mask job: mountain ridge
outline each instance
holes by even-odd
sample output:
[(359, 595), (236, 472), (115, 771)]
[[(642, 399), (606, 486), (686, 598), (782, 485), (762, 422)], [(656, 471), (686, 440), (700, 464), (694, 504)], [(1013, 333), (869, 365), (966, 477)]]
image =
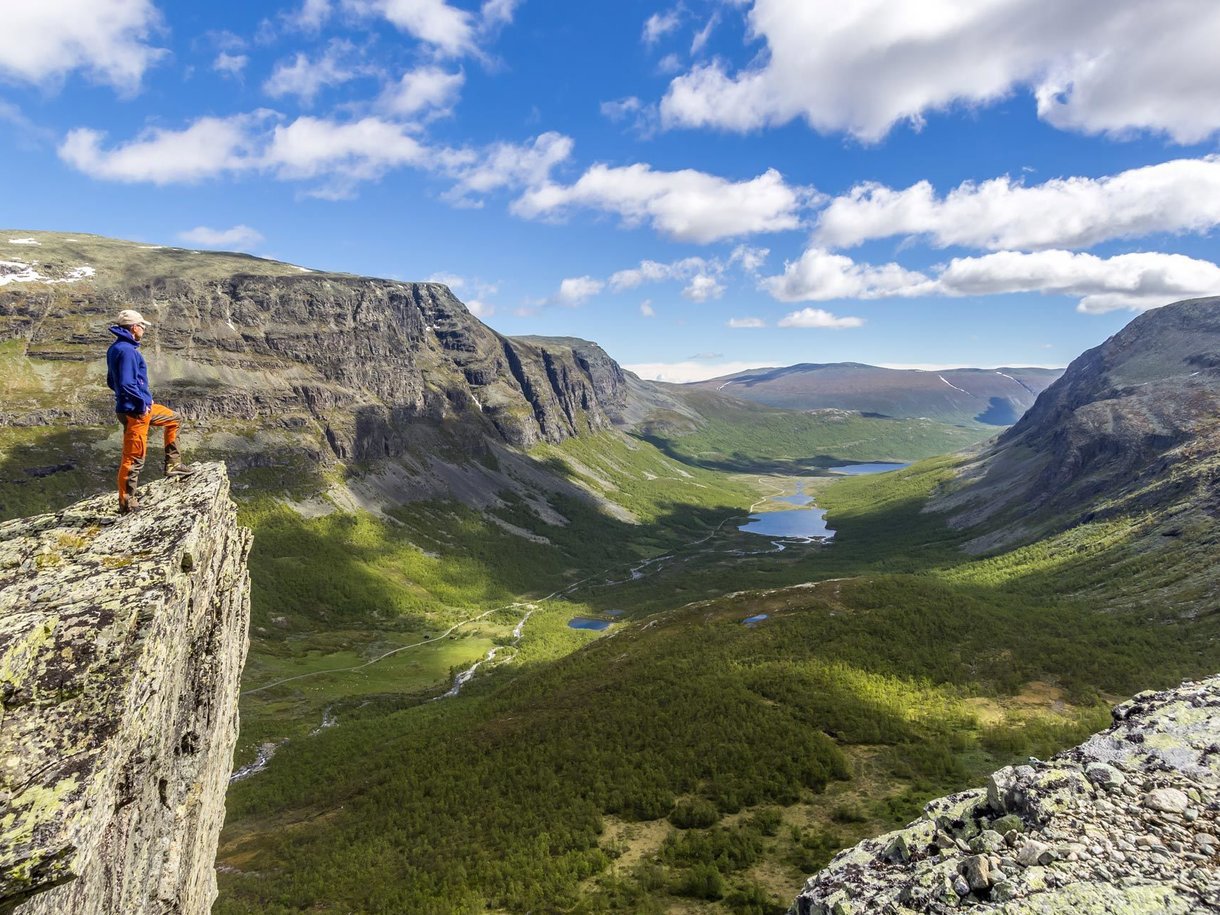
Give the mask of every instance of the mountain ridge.
[(1014, 423), (1061, 370), (1035, 367), (959, 368), (941, 370), (895, 369), (856, 362), (805, 363), (747, 371), (694, 383), (690, 386), (715, 391), (769, 406), (795, 410), (838, 409), (903, 418), (928, 418), (960, 424), (976, 423), (991, 426), (1005, 426)]
[(964, 465), (956, 482), (941, 491), (932, 506), (947, 513), (954, 527), (978, 532), (974, 547), (983, 550), (1091, 520), (1154, 511), (1168, 534), (1195, 519), (1220, 516), (1220, 296), (1176, 302), (1138, 316), (1112, 337), (1073, 360), (1061, 378), (1044, 391), (1023, 418)]

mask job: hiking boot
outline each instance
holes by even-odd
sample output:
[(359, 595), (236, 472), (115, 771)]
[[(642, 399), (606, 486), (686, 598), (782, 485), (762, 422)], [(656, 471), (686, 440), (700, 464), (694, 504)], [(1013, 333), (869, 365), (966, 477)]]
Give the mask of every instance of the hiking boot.
[(134, 514), (141, 510), (141, 506), (137, 499), (131, 498), (126, 501), (120, 501), (118, 510), (120, 515)]
[(185, 478), (191, 476), (196, 472), (196, 468), (189, 464), (177, 462), (166, 465), (165, 471), (165, 478)]

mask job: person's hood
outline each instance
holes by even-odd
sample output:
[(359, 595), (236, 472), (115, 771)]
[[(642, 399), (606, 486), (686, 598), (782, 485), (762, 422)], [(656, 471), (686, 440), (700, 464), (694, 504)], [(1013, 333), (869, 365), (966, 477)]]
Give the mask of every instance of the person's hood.
[(131, 343), (136, 346), (140, 345), (138, 341), (133, 336), (128, 328), (117, 325), (111, 325), (108, 329), (118, 340)]

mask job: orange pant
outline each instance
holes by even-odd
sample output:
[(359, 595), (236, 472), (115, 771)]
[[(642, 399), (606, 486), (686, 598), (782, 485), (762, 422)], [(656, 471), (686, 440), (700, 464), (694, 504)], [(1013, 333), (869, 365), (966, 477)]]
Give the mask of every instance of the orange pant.
[(160, 427), (164, 430), (165, 463), (167, 467), (179, 460), (179, 451), (175, 442), (180, 424), (180, 416), (172, 410), (162, 405), (154, 403), (149, 412), (140, 417), (120, 414), (119, 418), (124, 428), (122, 456), (117, 479), (120, 504), (125, 505), (135, 497), (139, 476), (144, 466), (150, 425)]

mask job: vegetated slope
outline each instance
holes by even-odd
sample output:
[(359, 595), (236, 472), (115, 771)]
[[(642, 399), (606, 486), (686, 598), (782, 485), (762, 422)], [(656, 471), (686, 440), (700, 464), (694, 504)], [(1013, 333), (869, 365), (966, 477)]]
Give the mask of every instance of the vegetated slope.
[(1220, 297), (1180, 302), (1142, 314), (1110, 339), (1074, 360), (1060, 379), (1043, 392), (1021, 421), (962, 469), (958, 480), (944, 490), (933, 506), (950, 514), (953, 525), (973, 533), (975, 550), (1018, 541), (1093, 520), (1141, 517), (1146, 521), (1144, 534), (1216, 547), (1215, 523), (1220, 516), (1220, 301)]
[[(780, 911), (803, 879), (841, 845), (909, 821), (928, 797), (967, 786), (998, 765), (1048, 755), (1101, 726), (1106, 713), (1099, 694), (1118, 696), (1220, 669), (1214, 524), (1204, 524), (1214, 492), (1199, 484), (1172, 491), (1175, 517), (1199, 522), (1165, 529), (1123, 476), (1106, 476), (1093, 501), (1115, 508), (1071, 518), (1048, 514), (1041, 538), (979, 558), (958, 549), (973, 533), (945, 526), (946, 511), (925, 510), (932, 491), (953, 488), (957, 458), (924, 463), (884, 478), (852, 478), (817, 493), (837, 537), (827, 549), (731, 558), (723, 553), (652, 577), (644, 594), (627, 586), (581, 594), (582, 612), (627, 608), (623, 627), (574, 654), (556, 650), (555, 630), (536, 629), (520, 643), (521, 660), (478, 682), (451, 714), (405, 703), (355, 714), (312, 744), (289, 748), (263, 776), (237, 789), (220, 913), (287, 912), (306, 907), (475, 912), (485, 908), (657, 912), (698, 904), (710, 911)], [(1160, 369), (1165, 400), (1194, 402), (1193, 370), (1177, 377)], [(679, 596), (710, 581), (738, 591), (682, 607)], [(1159, 461), (1179, 446), (1162, 440)], [(741, 591), (765, 577), (774, 587)], [(278, 827), (286, 816), (296, 825), (289, 836)]]
[[(964, 555), (939, 515), (920, 511), (930, 491), (950, 474), (952, 461), (940, 460), (881, 478), (847, 480), (819, 493), (839, 534), (830, 548), (773, 552), (752, 558), (722, 550), (650, 578), (641, 589), (589, 588), (563, 604), (543, 605), (518, 645), (518, 662), (495, 668), (458, 698), (434, 704), (402, 694), (337, 707), (338, 725), (285, 746), (265, 772), (233, 788), (217, 915), (301, 911), (625, 911), (781, 912), (806, 877), (842, 845), (909, 821), (927, 798), (970, 785), (997, 766), (1048, 755), (1103, 726), (1107, 704), (1097, 696), (1166, 685), (1220, 666), (1220, 617), (1177, 615), (1149, 591), (1137, 607), (1114, 603), (1129, 579), (1114, 571), (1133, 558), (1122, 538), (1075, 531), (985, 560)], [(607, 635), (574, 652), (567, 617), (625, 609)], [(739, 588), (769, 580), (773, 585), (682, 605), (681, 595), (710, 581)]]
[(754, 370), (695, 383), (698, 388), (718, 391), (761, 404), (793, 410), (837, 409), (902, 418), (925, 418), (957, 424), (981, 423), (991, 426), (1012, 425), (1034, 401), (1038, 394), (1061, 374), (1061, 370), (1025, 367), (990, 369), (963, 368), (934, 371), (891, 369), (857, 363), (806, 364)]

